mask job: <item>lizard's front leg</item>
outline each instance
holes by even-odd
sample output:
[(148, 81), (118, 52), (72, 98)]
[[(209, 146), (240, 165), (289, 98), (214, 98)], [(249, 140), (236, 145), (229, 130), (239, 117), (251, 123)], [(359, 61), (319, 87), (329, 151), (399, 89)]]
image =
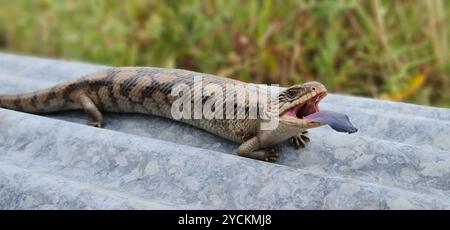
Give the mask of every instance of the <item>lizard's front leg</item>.
[(240, 145), (236, 153), (240, 156), (256, 159), (261, 160), (272, 162), (277, 160), (278, 155), (273, 148), (269, 148), (261, 149), (259, 141), (257, 137), (256, 136), (246, 141)]
[(310, 141), (310, 140), (308, 136), (308, 131), (305, 130), (305, 131), (300, 132), (298, 135), (290, 138), (290, 142), (294, 147), (294, 148), (298, 149), (300, 147), (305, 147), (306, 143)]

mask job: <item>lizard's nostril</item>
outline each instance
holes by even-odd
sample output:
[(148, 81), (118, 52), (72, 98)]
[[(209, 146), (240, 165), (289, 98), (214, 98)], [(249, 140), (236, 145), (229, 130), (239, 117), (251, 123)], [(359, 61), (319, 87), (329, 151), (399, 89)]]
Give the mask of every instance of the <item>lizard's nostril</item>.
[(312, 87), (312, 91), (316, 91), (316, 88), (314, 87)]

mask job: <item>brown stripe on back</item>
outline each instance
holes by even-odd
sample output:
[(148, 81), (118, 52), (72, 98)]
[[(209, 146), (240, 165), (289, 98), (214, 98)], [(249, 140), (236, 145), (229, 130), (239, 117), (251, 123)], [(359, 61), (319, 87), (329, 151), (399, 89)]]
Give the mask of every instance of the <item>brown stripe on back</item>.
[(49, 105), (51, 100), (55, 99), (56, 97), (57, 99), (57, 95), (55, 91), (54, 90), (50, 90), (42, 103), (45, 106)]
[(86, 84), (85, 89), (86, 87), (86, 93), (90, 98), (96, 105), (100, 109), (105, 107), (104, 101), (104, 97), (107, 97), (107, 94), (100, 94), (100, 89), (106, 87), (109, 81), (108, 76), (108, 70), (104, 70), (93, 74), (86, 77)]
[(171, 104), (169, 104), (167, 99), (167, 95), (165, 94), (160, 91), (154, 91), (152, 95), (152, 98), (155, 103), (160, 111), (161, 112), (165, 114), (170, 113)]
[(142, 91), (146, 89), (145, 88), (153, 83), (153, 82), (150, 76), (145, 75), (137, 77), (137, 79), (134, 86), (129, 93), (131, 95), (129, 95), (132, 101), (139, 104), (143, 104), (144, 99), (142, 96)]
[(40, 105), (44, 105), (44, 101), (45, 102), (47, 98), (47, 94), (43, 93), (39, 93), (38, 95), (37, 93), (36, 99), (38, 104)]
[(123, 111), (128, 112), (132, 112), (133, 110), (133, 105), (129, 99), (127, 94), (122, 94), (122, 85), (131, 80), (136, 73), (137, 72), (132, 69), (128, 69), (125, 71), (119, 71), (117, 72), (115, 77), (113, 80), (113, 97), (116, 99), (118, 108), (119, 108)]
[(32, 93), (32, 96), (30, 98), (30, 103), (31, 107), (38, 109), (37, 108), (37, 97), (36, 93)]
[(13, 105), (15, 106), (17, 110), (23, 110), (23, 108), (21, 102), (22, 100), (20, 96), (16, 96), (16, 97), (13, 101)]
[(31, 100), (30, 100), (32, 96), (31, 95), (33, 94), (29, 93), (25, 93), (27, 94), (24, 94), (20, 96), (21, 98), (21, 103), (20, 101), (21, 106), (24, 111), (31, 111), (35, 110), (35, 108), (31, 106)]
[(124, 96), (129, 98), (132, 101), (131, 92), (137, 85), (137, 81), (138, 81), (140, 77), (136, 76), (131, 76), (126, 79), (120, 84), (120, 94)]
[(98, 92), (99, 102), (100, 100), (99, 107), (100, 107), (109, 111), (115, 111), (115, 107), (114, 109), (112, 102), (112, 99), (109, 94), (108, 88), (107, 86), (103, 86), (99, 88)]
[(117, 71), (114, 69), (109, 69), (107, 72), (107, 76), (105, 77), (103, 81), (105, 86), (107, 86), (108, 97), (111, 103), (112, 107), (113, 108), (118, 109), (118, 103), (114, 95), (114, 80), (118, 71)]
[[(63, 91), (62, 98), (65, 101), (76, 103), (75, 97), (74, 99), (73, 97), (73, 93), (80, 90), (82, 85), (86, 83), (84, 82), (77, 82), (70, 84), (63, 87), (60, 89)], [(38, 96), (38, 100), (39, 102), (39, 98)]]

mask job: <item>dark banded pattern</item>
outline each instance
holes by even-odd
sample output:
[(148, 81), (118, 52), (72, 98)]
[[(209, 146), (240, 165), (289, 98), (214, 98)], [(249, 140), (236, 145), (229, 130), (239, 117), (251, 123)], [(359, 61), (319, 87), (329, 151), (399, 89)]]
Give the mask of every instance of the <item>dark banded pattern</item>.
[[(193, 109), (194, 99), (193, 91), (201, 92), (206, 84), (215, 84), (222, 87), (222, 93), (237, 94), (238, 98), (243, 96), (245, 92), (225, 91), (226, 84), (245, 85), (243, 82), (211, 75), (184, 70), (146, 67), (122, 67), (120, 68), (112, 68), (85, 76), (79, 79), (62, 83), (51, 88), (30, 93), (15, 95), (0, 95), (0, 107), (32, 113), (45, 113), (68, 110), (82, 109), (78, 99), (81, 94), (88, 96), (100, 111), (140, 113), (160, 116), (171, 118), (171, 106), (178, 96), (171, 96), (172, 89), (178, 84), (184, 84), (193, 89), (190, 102)], [(228, 139), (239, 141), (247, 139), (256, 132), (256, 122), (248, 121), (244, 119), (239, 120), (233, 119), (215, 119), (211, 120), (196, 119), (182, 121), (191, 125), (208, 130)], [(237, 105), (233, 97), (228, 97), (231, 101), (221, 101), (217, 103), (225, 113), (227, 103), (231, 103), (234, 110), (234, 117), (237, 116)], [(194, 85), (195, 76), (202, 77), (202, 85)], [(243, 110), (247, 115), (250, 109), (247, 97)], [(207, 94), (199, 100), (203, 104), (211, 98)], [(256, 91), (246, 92), (251, 97), (257, 97)], [(242, 127), (237, 129), (232, 127)], [(249, 129), (255, 131), (248, 132)]]

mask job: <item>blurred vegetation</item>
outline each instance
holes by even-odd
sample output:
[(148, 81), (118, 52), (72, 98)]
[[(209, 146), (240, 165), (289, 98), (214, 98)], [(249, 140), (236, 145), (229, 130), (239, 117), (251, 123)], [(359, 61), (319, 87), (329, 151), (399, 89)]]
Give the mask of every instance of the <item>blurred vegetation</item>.
[(373, 0), (367, 1), (345, 0), (312, 1), (292, 0), (275, 1), (202, 0), (166, 0), (162, 1), (134, 0), (125, 1), (115, 0), (64, 1), (50, 0), (0, 0), (0, 49), (10, 52), (81, 60), (118, 66), (138, 65), (182, 68), (236, 78), (245, 81), (264, 83), (278, 83), (285, 86), (311, 80), (322, 81), (331, 92), (335, 92), (450, 107), (450, 65), (449, 28), (450, 1), (436, 0), (401, 0), (391, 1)]

